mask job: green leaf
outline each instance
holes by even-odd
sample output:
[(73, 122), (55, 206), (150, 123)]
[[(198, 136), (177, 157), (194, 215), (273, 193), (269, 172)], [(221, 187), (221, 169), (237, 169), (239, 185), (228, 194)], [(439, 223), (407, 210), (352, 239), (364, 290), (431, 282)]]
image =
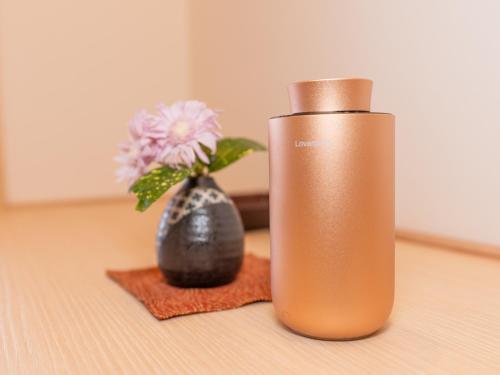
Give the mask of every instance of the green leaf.
[(208, 167), (209, 172), (214, 172), (224, 168), (243, 157), (252, 153), (255, 151), (265, 151), (266, 147), (259, 143), (249, 139), (243, 138), (223, 138), (217, 142), (217, 152), (211, 157), (211, 161)]
[(132, 186), (130, 190), (137, 196), (138, 200), (136, 207), (136, 210), (143, 212), (153, 203), (157, 200), (170, 188), (177, 183), (189, 176), (192, 172), (192, 168), (175, 169), (167, 167), (161, 167), (151, 171), (136, 181)]
[[(200, 175), (204, 173), (205, 165), (198, 160), (191, 168), (174, 169), (164, 166), (153, 170), (136, 181), (132, 186), (130, 190), (137, 196), (138, 200), (136, 207), (137, 210), (143, 212), (157, 200), (169, 189), (174, 185), (186, 178), (192, 174), (196, 174)], [(265, 146), (251, 140), (243, 138), (222, 138), (217, 144), (217, 150), (216, 154), (210, 156), (211, 161), (208, 167), (208, 172), (214, 172), (223, 168), (245, 156), (255, 151), (261, 151), (266, 150)]]

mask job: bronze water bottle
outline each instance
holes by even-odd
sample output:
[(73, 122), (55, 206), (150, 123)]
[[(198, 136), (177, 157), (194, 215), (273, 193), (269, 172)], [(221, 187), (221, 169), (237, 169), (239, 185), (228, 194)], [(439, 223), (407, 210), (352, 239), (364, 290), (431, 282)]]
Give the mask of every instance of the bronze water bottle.
[(386, 113), (370, 112), (372, 80), (352, 78), (309, 81), (293, 83), (288, 87), (292, 114), (270, 118), (269, 124), (270, 170), (270, 208), (272, 297), (277, 315), (281, 322), (292, 330), (307, 336), (328, 339), (351, 339), (369, 335), (383, 326), (392, 309), (394, 290), (394, 115)]

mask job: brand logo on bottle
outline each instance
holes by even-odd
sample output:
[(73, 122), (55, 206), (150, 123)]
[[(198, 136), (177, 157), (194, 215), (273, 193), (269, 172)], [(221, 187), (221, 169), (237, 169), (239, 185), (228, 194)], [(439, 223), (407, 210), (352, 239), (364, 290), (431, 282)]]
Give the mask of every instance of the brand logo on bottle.
[(295, 140), (294, 146), (297, 148), (312, 147), (318, 147), (324, 144), (325, 142), (321, 140)]

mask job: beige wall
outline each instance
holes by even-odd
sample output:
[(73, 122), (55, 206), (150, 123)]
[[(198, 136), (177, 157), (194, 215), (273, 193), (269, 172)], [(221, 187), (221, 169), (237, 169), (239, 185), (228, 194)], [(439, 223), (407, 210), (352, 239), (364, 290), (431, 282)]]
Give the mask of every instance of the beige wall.
[[(89, 1), (85, 2), (4, 0), (0, 23), (0, 97), (7, 199), (11, 202), (96, 197), (122, 194), (125, 186), (113, 184), (114, 146), (125, 134), (126, 122), (138, 107), (185, 97), (196, 97), (224, 111), (221, 119), (227, 135), (242, 135), (267, 141), (267, 117), (288, 112), (286, 85), (293, 80), (345, 76), (363, 76), (375, 79), (373, 109), (397, 114), (397, 220), (400, 227), (484, 242), (500, 244), (500, 172), (498, 89), (500, 82), (500, 46), (495, 39), (500, 33), (500, 3), (494, 1), (470, 2), (465, 0), (404, 2), (393, 0), (367, 1), (288, 0), (278, 1), (257, 0), (250, 2), (224, 0), (202, 1)], [(219, 174), (220, 181), (229, 191), (243, 191), (267, 188), (267, 157), (263, 154), (253, 156)]]
[[(500, 3), (493, 1), (421, 1), (359, 0), (353, 1), (299, 0), (237, 2), (229, 0), (207, 2), (194, 1), (192, 12), (192, 43), (194, 62), (193, 78), (195, 95), (225, 109), (224, 124), (231, 133), (243, 133), (264, 140), (266, 136), (266, 121), (269, 116), (288, 112), (285, 84), (295, 80), (345, 76), (369, 77), (375, 80), (373, 106), (375, 110), (394, 112), (397, 116), (397, 224), (401, 227), (471, 240), (500, 244), (500, 115), (498, 111), (500, 79), (500, 45), (497, 40), (500, 30)], [(240, 166), (234, 166), (235, 187), (266, 186), (267, 162), (262, 158), (247, 162), (243, 171)], [(230, 179), (229, 170), (225, 181)]]
[(57, 0), (36, 1), (18, 0), (2, 0), (0, 17), (0, 90), (1, 120), (4, 141), (2, 147), (5, 168), (2, 172), (5, 183), (6, 200), (11, 203), (53, 200), (90, 198), (124, 194), (125, 186), (115, 184), (113, 174), (116, 165), (112, 160), (118, 143), (126, 137), (126, 124), (137, 108), (154, 106), (160, 100), (168, 101), (189, 97), (188, 52), (188, 21), (187, 2), (183, 0), (144, 0), (140, 1), (98, 0), (77, 1)]

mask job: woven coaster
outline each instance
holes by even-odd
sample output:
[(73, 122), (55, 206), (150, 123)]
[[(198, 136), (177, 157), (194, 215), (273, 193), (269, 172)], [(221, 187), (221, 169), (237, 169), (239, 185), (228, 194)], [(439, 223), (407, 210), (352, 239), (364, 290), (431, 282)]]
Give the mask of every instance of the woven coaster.
[(107, 270), (107, 275), (144, 304), (151, 314), (160, 320), (171, 318), (176, 316), (196, 313), (218, 311), (236, 308), (246, 304), (262, 301), (271, 301), (269, 258), (261, 258), (251, 254), (246, 254), (241, 270), (234, 281), (222, 286), (210, 288), (181, 288), (169, 285), (160, 270), (156, 267), (124, 271)]

